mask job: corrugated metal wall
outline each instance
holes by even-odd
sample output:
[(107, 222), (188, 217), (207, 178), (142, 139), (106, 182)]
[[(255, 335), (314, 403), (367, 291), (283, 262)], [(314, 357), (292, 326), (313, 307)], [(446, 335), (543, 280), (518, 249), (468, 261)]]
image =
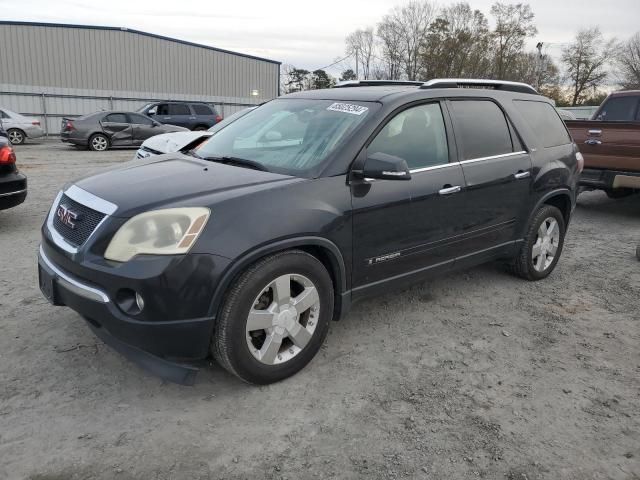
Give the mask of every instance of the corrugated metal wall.
[(50, 133), (57, 133), (60, 117), (78, 115), (109, 108), (134, 110), (151, 100), (200, 100), (217, 104), (223, 115), (230, 114), (246, 105), (260, 103), (278, 96), (279, 76), (279, 62), (231, 53), (124, 29), (43, 25), (0, 22), (0, 92), (13, 93), (9, 95), (0, 93), (0, 105), (11, 110), (41, 118), (48, 117), (48, 125)]

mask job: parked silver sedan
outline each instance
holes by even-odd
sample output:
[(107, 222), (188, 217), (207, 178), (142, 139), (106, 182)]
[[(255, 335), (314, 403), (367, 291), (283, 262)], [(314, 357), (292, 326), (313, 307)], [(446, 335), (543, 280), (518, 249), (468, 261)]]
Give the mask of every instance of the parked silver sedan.
[(4, 108), (0, 108), (0, 120), (2, 127), (7, 133), (8, 138), (13, 145), (23, 144), (27, 138), (32, 139), (38, 138), (44, 136), (44, 130), (41, 128), (40, 121), (32, 118), (29, 118)]

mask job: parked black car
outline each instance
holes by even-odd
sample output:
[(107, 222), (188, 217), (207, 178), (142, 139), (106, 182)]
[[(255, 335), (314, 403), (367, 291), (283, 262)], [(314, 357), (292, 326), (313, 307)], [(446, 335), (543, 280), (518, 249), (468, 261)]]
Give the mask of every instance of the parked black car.
[(189, 383), (195, 371), (184, 364), (211, 355), (225, 368), (245, 381), (260, 384), (278, 381), (302, 369), (317, 353), (332, 321), (343, 317), (354, 301), (442, 273), (494, 260), (507, 261), (518, 276), (537, 281), (549, 275), (557, 264), (575, 201), (577, 180), (582, 167), (576, 147), (551, 102), (526, 85), (506, 82), (438, 80), (423, 84), (355, 83), (353, 87), (296, 93), (268, 102), (231, 124), (191, 152), (165, 155), (86, 178), (60, 191), (43, 226), (39, 260), (40, 284), (45, 296), (55, 305), (67, 305), (85, 317), (96, 335), (170, 380)]
[(27, 194), (27, 180), (25, 176), (19, 172), (16, 166), (16, 155), (7, 137), (0, 135), (0, 210), (8, 209), (17, 206), (25, 201)]
[(139, 113), (116, 111), (102, 111), (76, 118), (63, 118), (61, 126), (61, 141), (74, 144), (79, 147), (86, 147), (95, 151), (104, 151), (111, 147), (140, 146), (146, 139), (159, 134), (181, 131), (186, 131), (186, 129), (175, 125), (165, 125)]
[(171, 102), (158, 102), (148, 104), (138, 110), (138, 112), (149, 116), (162, 123), (176, 125), (184, 127), (190, 130), (202, 131), (206, 130), (223, 119), (218, 113), (213, 105), (202, 102), (187, 102), (173, 101)]

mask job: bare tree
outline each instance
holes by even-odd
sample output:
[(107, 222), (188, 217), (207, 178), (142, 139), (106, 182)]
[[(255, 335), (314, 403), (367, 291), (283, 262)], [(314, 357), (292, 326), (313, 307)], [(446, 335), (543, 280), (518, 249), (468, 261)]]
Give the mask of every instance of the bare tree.
[(429, 27), (429, 32), (424, 42), (424, 47), (422, 51), (422, 71), (429, 77), (468, 77), (481, 78), (490, 75), (491, 59), (489, 52), (489, 47), (491, 36), (486, 18), (480, 10), (472, 10), (468, 3), (459, 3), (443, 9)]
[(387, 79), (394, 80), (401, 79), (404, 54), (404, 45), (401, 26), (397, 23), (392, 15), (385, 15), (377, 28), (377, 33), (383, 65), (378, 68), (376, 73), (381, 73), (378, 71), (385, 71), (381, 75)]
[(365, 79), (370, 78), (371, 67), (374, 58), (375, 38), (372, 27), (365, 29), (359, 29), (347, 36), (346, 41), (346, 54), (354, 55), (358, 64), (362, 69), (361, 76)]
[(618, 78), (624, 89), (640, 89), (640, 32), (638, 32), (628, 40), (620, 45), (616, 57), (615, 55), (616, 73)]
[(545, 54), (541, 55), (537, 52), (523, 52), (516, 57), (513, 63), (511, 75), (512, 80), (526, 83), (537, 87), (541, 92), (550, 91), (559, 85), (560, 77), (558, 68), (551, 57)]
[(414, 0), (400, 7), (395, 7), (387, 17), (397, 30), (400, 37), (400, 43), (402, 46), (402, 64), (406, 77), (410, 80), (414, 80), (420, 78), (421, 57), (420, 53), (430, 25), (435, 17), (436, 9), (435, 5), (428, 1), (418, 1)]
[(490, 13), (494, 18), (496, 25), (493, 33), (495, 44), (494, 77), (501, 79), (510, 79), (511, 70), (518, 57), (523, 51), (526, 39), (535, 35), (537, 30), (534, 24), (534, 14), (528, 4), (505, 4), (497, 1), (491, 8)]
[(578, 32), (573, 42), (562, 50), (562, 61), (565, 66), (572, 93), (571, 100), (571, 105), (575, 105), (584, 99), (590, 89), (595, 90), (605, 82), (608, 76), (608, 72), (606, 68), (615, 44), (614, 40), (605, 41), (598, 27), (592, 27)]

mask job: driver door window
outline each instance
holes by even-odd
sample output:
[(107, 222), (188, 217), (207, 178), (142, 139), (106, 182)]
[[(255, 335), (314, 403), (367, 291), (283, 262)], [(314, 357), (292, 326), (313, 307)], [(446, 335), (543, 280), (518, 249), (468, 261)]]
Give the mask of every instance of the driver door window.
[(381, 153), (402, 158), (406, 161), (410, 171), (449, 163), (449, 157), (447, 139), (444, 121), (439, 103), (433, 103), (410, 108), (399, 113), (380, 131), (367, 150), (368, 154)]

